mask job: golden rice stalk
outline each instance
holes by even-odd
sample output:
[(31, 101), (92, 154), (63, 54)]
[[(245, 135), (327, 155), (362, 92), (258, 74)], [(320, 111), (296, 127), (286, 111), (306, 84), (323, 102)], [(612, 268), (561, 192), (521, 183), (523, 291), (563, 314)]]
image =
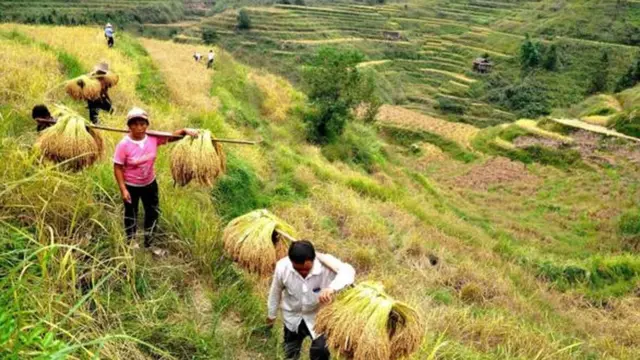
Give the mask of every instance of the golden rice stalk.
[(104, 87), (109, 88), (113, 87), (117, 85), (119, 80), (119, 76), (116, 74), (109, 72), (106, 74), (100, 74), (92, 73), (90, 77), (100, 80)]
[(225, 250), (235, 261), (250, 271), (265, 275), (271, 273), (274, 269), (276, 262), (287, 255), (289, 244), (287, 240), (278, 235), (275, 231), (280, 230), (290, 235), (295, 236), (293, 227), (265, 209), (260, 209), (236, 218), (228, 224), (223, 233), (223, 242)]
[(320, 310), (317, 317), (315, 327), (316, 332), (326, 335), (329, 346), (335, 349), (348, 359), (359, 360), (394, 360), (408, 356), (419, 348), (425, 329), (422, 317), (415, 309), (401, 302), (395, 300), (385, 292), (382, 284), (375, 282), (363, 282), (339, 295), (336, 301)]
[(92, 165), (100, 156), (103, 150), (103, 141), (100, 135), (92, 129), (87, 127), (89, 122), (72, 110), (62, 105), (56, 105), (52, 115), (57, 119), (57, 123), (41, 132), (37, 141), (36, 146), (46, 158), (57, 163), (65, 162), (64, 167), (70, 170), (77, 171)]
[(194, 180), (203, 185), (212, 186), (216, 178), (223, 174), (226, 169), (226, 159), (221, 145), (212, 143), (210, 131), (206, 130), (201, 132), (197, 137), (187, 136), (176, 144), (171, 154), (171, 170), (173, 178), (177, 185), (184, 186)]
[(89, 77), (91, 76), (83, 75), (76, 78), (67, 81), (65, 85), (65, 90), (73, 99), (78, 100), (94, 100), (100, 97), (102, 86), (99, 80)]

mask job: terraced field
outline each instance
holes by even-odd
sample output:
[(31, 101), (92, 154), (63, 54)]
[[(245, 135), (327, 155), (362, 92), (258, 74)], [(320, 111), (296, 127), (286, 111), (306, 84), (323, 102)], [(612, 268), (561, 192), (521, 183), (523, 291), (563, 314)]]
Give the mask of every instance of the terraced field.
[[(499, 67), (517, 52), (522, 37), (496, 33), (482, 26), (515, 14), (528, 3), (476, 1), (435, 2), (414, 4), (394, 3), (378, 6), (368, 6), (348, 1), (329, 2), (314, 2), (312, 6), (304, 6), (277, 4), (269, 7), (247, 7), (253, 25), (249, 31), (237, 32), (237, 10), (228, 10), (185, 30), (192, 40), (198, 37), (202, 28), (214, 29), (223, 45), (250, 62), (278, 71), (295, 80), (297, 76), (291, 69), (318, 47), (326, 45), (361, 49), (369, 58), (363, 65), (379, 74), (387, 103), (398, 104), (431, 116), (444, 116), (452, 120), (483, 126), (515, 120), (515, 116), (507, 111), (502, 111), (473, 95), (473, 85), (483, 77), (470, 71), (473, 58), (488, 53)], [(274, 58), (279, 59), (274, 67)]]
[(68, 1), (62, 0), (40, 0), (36, 1), (18, 0), (1, 0), (0, 5), (0, 21), (35, 23), (46, 24), (80, 24), (111, 21), (123, 23), (134, 22), (158, 22), (165, 23), (177, 21), (184, 16), (184, 2), (180, 0), (137, 0), (133, 1), (119, 0), (106, 2), (95, 0)]

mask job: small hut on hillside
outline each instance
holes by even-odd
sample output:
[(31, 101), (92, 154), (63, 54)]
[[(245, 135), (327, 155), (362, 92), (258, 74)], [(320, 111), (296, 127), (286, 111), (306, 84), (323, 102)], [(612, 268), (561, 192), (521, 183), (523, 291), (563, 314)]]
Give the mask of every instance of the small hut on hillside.
[(473, 62), (473, 71), (480, 73), (487, 73), (491, 72), (493, 65), (493, 64), (489, 59), (488, 57), (477, 57)]

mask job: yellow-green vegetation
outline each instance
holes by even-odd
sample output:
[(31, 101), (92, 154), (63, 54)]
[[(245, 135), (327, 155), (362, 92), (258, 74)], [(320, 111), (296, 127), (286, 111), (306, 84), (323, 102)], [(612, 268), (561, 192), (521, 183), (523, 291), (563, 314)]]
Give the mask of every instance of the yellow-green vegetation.
[(400, 359), (412, 354), (419, 346), (425, 330), (425, 325), (421, 316), (416, 310), (404, 303), (395, 300), (385, 293), (383, 285), (375, 282), (362, 282), (347, 290), (334, 302), (320, 311), (317, 318), (316, 331), (326, 334), (329, 345), (347, 357), (356, 360), (376, 359), (374, 360)]
[[(330, 253), (355, 266), (361, 280), (379, 280), (392, 298), (410, 304), (422, 315), (424, 331), (412, 359), (562, 359), (638, 359), (640, 331), (637, 290), (640, 266), (636, 248), (640, 173), (633, 161), (633, 148), (622, 142), (606, 154), (614, 160), (604, 165), (570, 163), (571, 152), (530, 153), (526, 166), (519, 162), (489, 161), (494, 148), (482, 148), (493, 139), (511, 140), (532, 134), (515, 125), (482, 129), (391, 106), (395, 124), (414, 130), (426, 119), (419, 136), (381, 134), (372, 125), (353, 121), (337, 143), (343, 146), (329, 162), (326, 150), (305, 141), (305, 126), (299, 111), (308, 105), (304, 96), (284, 79), (272, 86), (255, 76), (271, 78), (272, 74), (239, 63), (220, 47), (213, 72), (191, 59), (193, 46), (119, 35), (115, 48), (106, 48), (101, 29), (84, 27), (47, 27), (1, 24), (0, 33), (0, 73), (0, 155), (5, 165), (0, 168), (0, 358), (209, 359), (277, 359), (281, 354), (281, 323), (269, 338), (259, 331), (266, 313), (267, 279), (237, 267), (224, 249), (223, 230), (230, 220), (258, 209), (267, 209), (298, 230), (298, 238), (311, 239), (320, 251)], [(85, 70), (105, 59), (121, 81), (110, 92), (116, 113), (101, 115), (102, 124), (122, 128), (127, 109), (135, 105), (149, 111), (153, 129), (172, 130), (184, 127), (207, 129), (217, 136), (265, 140), (257, 147), (226, 146), (227, 170), (210, 188), (172, 186), (168, 148), (161, 148), (156, 166), (162, 210), (157, 245), (170, 251), (163, 259), (133, 248), (125, 239), (121, 217), (122, 207), (109, 155), (78, 173), (42, 162), (32, 148), (37, 136), (29, 113), (33, 104), (61, 102), (83, 115), (86, 103), (71, 101), (60, 84), (87, 71), (69, 74), (61, 64), (78, 64)], [(327, 23), (340, 20), (345, 27), (355, 21), (339, 17), (376, 11), (396, 17), (393, 22), (436, 31), (461, 33), (458, 18), (489, 22), (524, 3), (495, 2), (499, 10), (466, 9), (461, 2), (450, 2), (447, 19), (430, 16), (420, 19), (419, 7), (390, 4), (330, 14), (308, 7)], [(494, 51), (512, 54), (514, 45), (499, 35), (481, 46), (496, 40)], [(103, 132), (105, 154), (111, 154), (121, 135)], [(459, 51), (439, 54), (466, 64), (475, 54)], [(375, 144), (349, 151), (362, 133)], [(292, 28), (322, 24), (301, 19)], [(555, 161), (550, 167), (537, 160), (542, 154)], [(261, 20), (252, 14), (252, 27), (261, 26)], [(543, 130), (565, 133), (540, 122)], [(606, 147), (610, 142), (596, 137), (597, 144)], [(381, 54), (368, 60), (396, 58)], [(449, 76), (431, 84), (437, 89)], [(353, 154), (366, 161), (347, 160)], [(291, 16), (292, 8), (278, 8)], [(370, 67), (383, 70), (387, 63)], [(442, 150), (435, 157), (431, 147)]]
[(532, 134), (542, 137), (560, 141), (566, 143), (570, 143), (574, 140), (567, 136), (565, 136), (556, 132), (549, 131), (542, 128), (538, 127), (538, 122), (534, 120), (528, 119), (521, 119), (513, 123), (517, 126)]

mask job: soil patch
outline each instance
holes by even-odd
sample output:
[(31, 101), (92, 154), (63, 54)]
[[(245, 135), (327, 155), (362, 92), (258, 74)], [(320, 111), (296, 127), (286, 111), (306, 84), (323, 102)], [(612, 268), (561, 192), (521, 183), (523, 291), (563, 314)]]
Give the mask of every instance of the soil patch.
[(477, 190), (486, 190), (492, 186), (501, 185), (519, 182), (528, 183), (536, 183), (539, 178), (528, 172), (524, 164), (520, 162), (514, 161), (504, 157), (494, 157), (482, 164), (473, 167), (470, 171), (465, 174), (455, 178), (455, 184), (459, 186), (470, 188)]

